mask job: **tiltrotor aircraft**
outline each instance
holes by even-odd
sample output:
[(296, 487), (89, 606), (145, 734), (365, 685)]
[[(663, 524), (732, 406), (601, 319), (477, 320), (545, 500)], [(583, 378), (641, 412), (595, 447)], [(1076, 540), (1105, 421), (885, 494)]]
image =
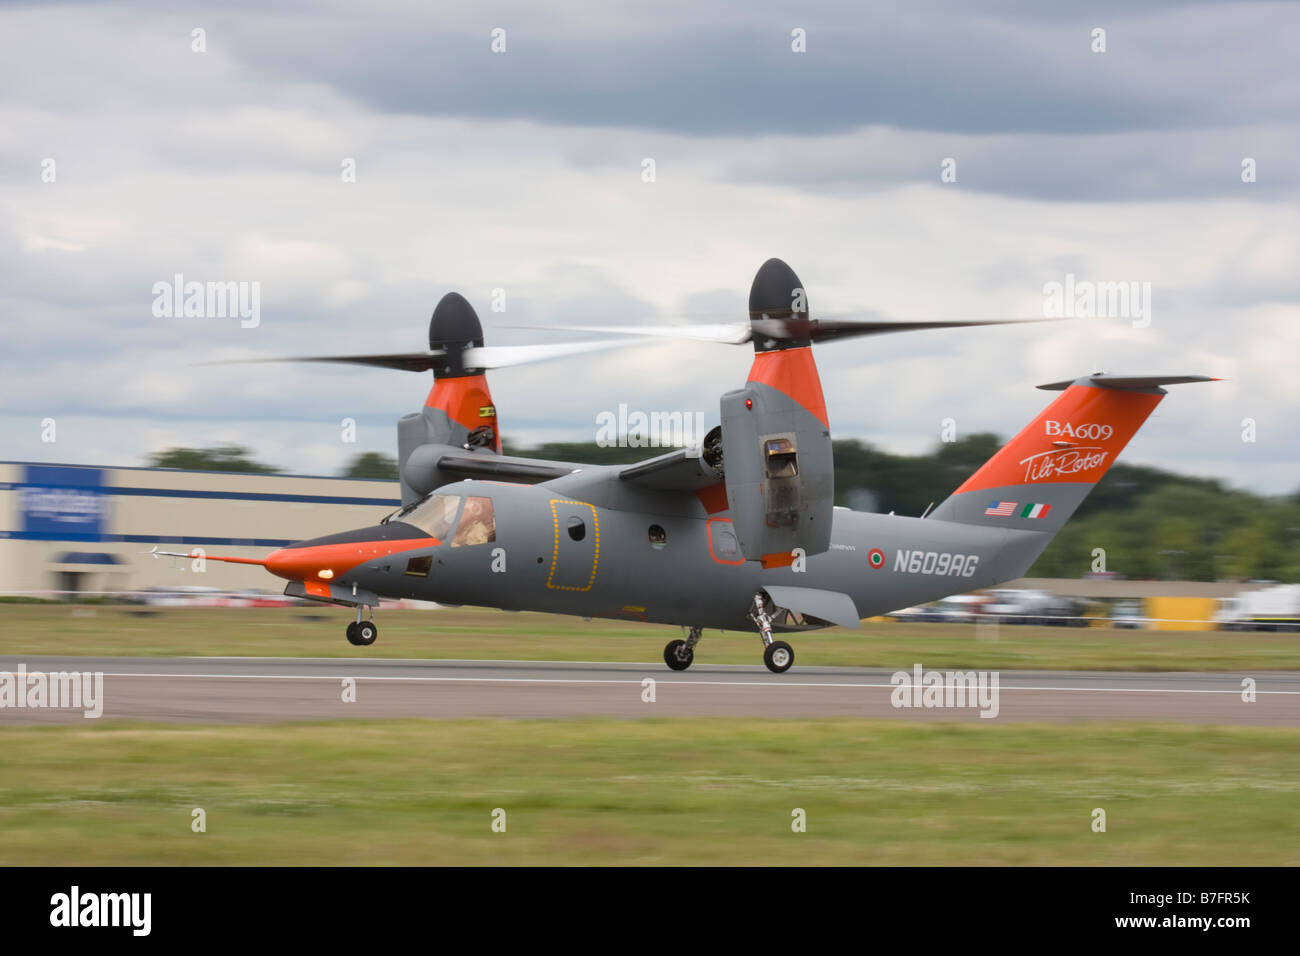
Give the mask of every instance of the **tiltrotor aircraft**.
[(835, 625), (857, 627), (861, 618), (1022, 577), (1165, 395), (1160, 385), (1213, 380), (1205, 376), (1125, 376), (1094, 374), (1038, 387), (1060, 392), (1053, 402), (933, 511), (919, 518), (835, 508), (829, 417), (812, 351), (814, 343), (896, 331), (1001, 324), (1008, 321), (891, 323), (812, 318), (801, 282), (786, 263), (772, 258), (759, 269), (749, 295), (749, 320), (738, 325), (600, 328), (594, 331), (754, 344), (754, 361), (745, 385), (721, 396), (720, 423), (697, 448), (678, 449), (632, 465), (602, 466), (504, 456), (496, 411), (484, 370), (539, 358), (604, 347), (605, 342), (485, 348), (480, 322), (467, 300), (452, 292), (439, 301), (430, 323), (428, 353), (305, 359), (434, 372), (424, 409), (399, 419), (398, 450), (402, 507), (376, 525), (303, 541), (259, 559), (217, 558), (260, 565), (290, 582), (284, 593), (357, 609), (346, 635), (354, 645), (370, 645), (378, 636), (372, 610), (386, 597), (681, 625), (687, 636), (668, 642), (663, 659), (674, 671), (688, 668), (704, 628), (751, 630), (761, 636), (765, 666), (778, 674), (791, 668), (794, 650), (776, 635)]

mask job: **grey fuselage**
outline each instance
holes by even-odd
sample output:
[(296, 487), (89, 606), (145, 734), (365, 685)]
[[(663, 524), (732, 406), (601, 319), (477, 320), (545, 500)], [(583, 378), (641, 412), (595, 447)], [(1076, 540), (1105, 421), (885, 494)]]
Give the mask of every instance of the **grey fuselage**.
[[(830, 549), (770, 570), (727, 549), (728, 510), (709, 512), (696, 494), (650, 492), (627, 487), (610, 467), (578, 466), (576, 473), (535, 485), (469, 479), (439, 488), (438, 493), (491, 498), (495, 516), (495, 540), (462, 546), (404, 541), (402, 550), (359, 563), (340, 580), (384, 597), (725, 629), (755, 630), (748, 614), (757, 590), (774, 586), (816, 589), (849, 595), (859, 619), (1020, 577), (1053, 536), (1042, 532), (834, 509)], [(430, 556), (427, 572), (407, 573), (412, 559)], [(580, 540), (567, 533), (572, 520), (582, 526)], [(651, 543), (651, 525), (662, 529), (661, 540)]]

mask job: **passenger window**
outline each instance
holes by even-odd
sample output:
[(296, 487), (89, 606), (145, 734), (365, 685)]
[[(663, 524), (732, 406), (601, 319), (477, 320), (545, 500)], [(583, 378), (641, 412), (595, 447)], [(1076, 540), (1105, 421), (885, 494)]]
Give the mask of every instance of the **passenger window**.
[(580, 518), (576, 516), (571, 516), (567, 522), (567, 532), (570, 538), (574, 541), (582, 541), (585, 537), (585, 522)]
[(471, 546), (495, 541), (495, 531), (494, 510), (492, 500), (487, 497), (472, 496), (467, 498), (455, 536), (451, 544), (452, 547)]

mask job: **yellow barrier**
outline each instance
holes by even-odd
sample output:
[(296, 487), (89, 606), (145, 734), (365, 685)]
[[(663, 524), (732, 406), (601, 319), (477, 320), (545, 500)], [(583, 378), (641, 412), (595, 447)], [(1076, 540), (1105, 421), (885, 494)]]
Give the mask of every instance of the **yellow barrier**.
[(1197, 597), (1147, 597), (1145, 601), (1145, 615), (1152, 620), (1150, 627), (1156, 630), (1200, 631), (1205, 630), (1215, 630), (1216, 626), (1213, 619), (1219, 603), (1216, 599)]

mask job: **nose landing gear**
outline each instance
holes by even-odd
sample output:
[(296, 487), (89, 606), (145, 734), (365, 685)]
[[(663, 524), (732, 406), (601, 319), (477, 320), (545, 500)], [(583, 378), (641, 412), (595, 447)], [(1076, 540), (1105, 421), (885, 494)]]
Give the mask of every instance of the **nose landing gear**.
[(676, 671), (681, 671), (687, 669), (693, 661), (693, 648), (700, 640), (702, 633), (702, 627), (690, 627), (686, 640), (677, 639), (668, 643), (664, 650), (664, 660), (669, 668)]
[(368, 646), (374, 643), (377, 638), (377, 626), (372, 619), (362, 621), (362, 605), (357, 605), (357, 620), (348, 625), (346, 631), (347, 640), (355, 646)]

